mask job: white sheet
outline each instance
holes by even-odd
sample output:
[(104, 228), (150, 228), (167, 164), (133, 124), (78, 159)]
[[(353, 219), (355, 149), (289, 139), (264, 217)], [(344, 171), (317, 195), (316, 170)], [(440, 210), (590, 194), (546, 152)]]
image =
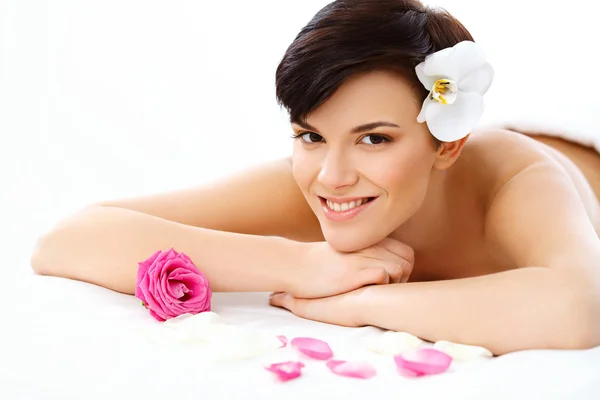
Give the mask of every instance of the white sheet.
[(5, 309), (0, 346), (0, 399), (146, 399), (214, 399), (281, 398), (292, 399), (323, 398), (417, 398), (504, 399), (508, 398), (565, 399), (597, 399), (600, 393), (600, 348), (584, 351), (531, 351), (515, 353), (479, 363), (454, 364), (452, 371), (442, 375), (418, 380), (403, 378), (395, 372), (392, 358), (369, 353), (361, 344), (361, 338), (382, 334), (381, 330), (372, 327), (351, 329), (303, 320), (283, 310), (268, 307), (266, 293), (214, 294), (213, 308), (228, 323), (291, 337), (306, 335), (329, 341), (338, 359), (368, 359), (376, 365), (379, 375), (370, 381), (361, 381), (335, 376), (320, 362), (308, 362), (302, 378), (284, 384), (276, 382), (272, 375), (262, 369), (262, 364), (296, 358), (291, 349), (285, 349), (255, 360), (223, 363), (218, 365), (204, 364), (198, 354), (166, 350), (150, 345), (140, 335), (139, 330), (156, 324), (136, 298), (80, 282), (21, 273), (5, 283), (2, 293)]

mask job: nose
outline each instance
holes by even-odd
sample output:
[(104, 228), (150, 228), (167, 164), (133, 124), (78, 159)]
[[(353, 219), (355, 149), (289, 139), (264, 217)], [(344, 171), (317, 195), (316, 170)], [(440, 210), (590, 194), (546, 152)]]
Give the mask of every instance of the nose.
[(358, 176), (350, 160), (346, 159), (342, 153), (338, 151), (329, 151), (323, 161), (318, 177), (319, 183), (329, 190), (334, 190), (353, 185), (357, 182)]

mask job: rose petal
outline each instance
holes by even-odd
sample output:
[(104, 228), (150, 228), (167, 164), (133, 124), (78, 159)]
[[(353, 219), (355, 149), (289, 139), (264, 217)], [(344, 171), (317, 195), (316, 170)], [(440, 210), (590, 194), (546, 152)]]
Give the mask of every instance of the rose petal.
[(329, 369), (334, 373), (341, 376), (363, 379), (368, 379), (373, 377), (377, 374), (375, 369), (372, 365), (367, 362), (363, 361), (357, 361), (351, 362), (336, 360), (329, 360), (326, 364)]
[(177, 252), (172, 248), (164, 252), (161, 252), (154, 262), (155, 263), (161, 263), (165, 260), (172, 259), (178, 256), (180, 254)]
[(180, 314), (179, 310), (173, 310), (173, 300), (176, 300), (169, 294), (169, 288), (168, 275), (163, 271), (160, 276), (159, 281), (154, 285), (154, 289), (153, 293), (155, 301), (161, 306), (165, 313), (169, 318), (175, 317)]
[(175, 277), (174, 274), (169, 275), (169, 281), (179, 283), (185, 286), (187, 290), (182, 297), (178, 297), (177, 300), (182, 302), (193, 301), (198, 301), (199, 296), (205, 296), (208, 285), (207, 280), (202, 276), (198, 274), (184, 273), (186, 274), (178, 274)]
[(189, 270), (182, 268), (178, 268), (169, 275), (169, 281), (181, 282), (188, 290), (183, 297), (171, 299), (172, 303), (181, 305), (181, 312), (187, 312), (196, 313), (210, 311), (212, 294), (208, 280), (202, 272), (196, 269), (192, 272)]
[(409, 378), (420, 377), (425, 375), (426, 374), (416, 372), (406, 369), (398, 368), (398, 373), (403, 376)]
[(407, 351), (417, 349), (423, 345), (424, 341), (415, 336), (405, 332), (400, 332), (388, 331), (383, 334), (374, 337), (365, 339), (366, 347), (370, 350), (377, 353), (387, 355), (394, 355), (403, 353)]
[(167, 315), (166, 317), (161, 314), (160, 315), (156, 312), (153, 309), (149, 308), (149, 314), (153, 317), (160, 322), (164, 322), (168, 317)]
[(291, 340), (290, 344), (294, 348), (305, 355), (312, 358), (320, 360), (327, 360), (333, 357), (333, 352), (330, 347), (327, 343), (321, 340), (312, 338), (304, 337), (299, 337)]
[(462, 361), (466, 361), (475, 359), (480, 358), (486, 358), (493, 357), (492, 352), (484, 347), (460, 344), (450, 342), (446, 341), (439, 341), (434, 344), (434, 348), (441, 351), (450, 356), (455, 360)]
[(282, 348), (287, 346), (288, 342), (288, 340), (286, 336), (282, 335), (278, 335), (277, 337), (281, 342), (282, 344)]
[(190, 264), (195, 267), (195, 266), (192, 260), (187, 255), (182, 252), (178, 254), (186, 263), (186, 264), (190, 265)]
[(330, 370), (339, 366), (347, 362), (348, 361), (336, 360), (330, 359), (332, 360), (327, 361), (326, 365)]
[(174, 279), (169, 278), (168, 280), (168, 284), (169, 294), (178, 300), (185, 296), (190, 291), (185, 284), (184, 284), (180, 281), (172, 280)]
[(147, 274), (149, 268), (157, 257), (158, 257), (161, 252), (160, 250), (156, 252), (150, 257), (146, 260), (142, 262), (138, 263), (138, 270), (136, 282), (135, 296), (146, 303), (145, 297), (143, 299), (143, 295), (139, 287), (142, 280)]
[(424, 110), (428, 127), (432, 135), (442, 142), (450, 142), (464, 138), (467, 135), (475, 128), (483, 112), (483, 98), (478, 94), (459, 91), (455, 103), (446, 105), (433, 101), (426, 102)]
[(288, 381), (300, 377), (302, 373), (301, 369), (305, 366), (302, 362), (290, 361), (288, 362), (279, 363), (268, 365), (265, 369), (276, 374), (280, 381)]
[(166, 314), (159, 302), (156, 301), (154, 295), (151, 291), (153, 285), (152, 284), (153, 281), (147, 276), (145, 276), (140, 285), (140, 289), (142, 292), (151, 315), (161, 322), (169, 318), (169, 315)]
[(438, 350), (431, 348), (424, 348), (412, 352), (408, 352), (394, 357), (399, 372), (406, 372), (412, 375), (418, 376), (438, 374), (446, 371), (450, 366), (452, 361), (452, 357)]
[(136, 288), (136, 296), (142, 300), (149, 310), (151, 315), (160, 321), (164, 321), (182, 314), (189, 313), (193, 314), (210, 311), (212, 294), (208, 280), (198, 269), (184, 253), (178, 253), (172, 248), (165, 252), (159, 251), (147, 260), (138, 265), (138, 276)]

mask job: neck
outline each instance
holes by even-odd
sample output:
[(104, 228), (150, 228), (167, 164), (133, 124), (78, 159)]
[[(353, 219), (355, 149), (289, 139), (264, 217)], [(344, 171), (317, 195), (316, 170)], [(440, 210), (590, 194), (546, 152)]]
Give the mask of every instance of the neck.
[(448, 199), (449, 195), (447, 181), (449, 180), (447, 171), (434, 171), (431, 176), (426, 195), (422, 205), (414, 215), (394, 231), (390, 236), (412, 247), (415, 252), (422, 252), (432, 249), (441, 244), (448, 230), (450, 224)]

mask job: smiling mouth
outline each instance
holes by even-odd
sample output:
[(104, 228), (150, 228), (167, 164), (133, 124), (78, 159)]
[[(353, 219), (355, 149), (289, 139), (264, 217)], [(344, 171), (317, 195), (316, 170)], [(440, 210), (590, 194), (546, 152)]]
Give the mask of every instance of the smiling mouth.
[(354, 200), (353, 201), (340, 203), (332, 201), (322, 197), (319, 197), (323, 205), (327, 206), (328, 209), (333, 212), (343, 212), (351, 210), (367, 204), (376, 199), (376, 197), (367, 197)]

